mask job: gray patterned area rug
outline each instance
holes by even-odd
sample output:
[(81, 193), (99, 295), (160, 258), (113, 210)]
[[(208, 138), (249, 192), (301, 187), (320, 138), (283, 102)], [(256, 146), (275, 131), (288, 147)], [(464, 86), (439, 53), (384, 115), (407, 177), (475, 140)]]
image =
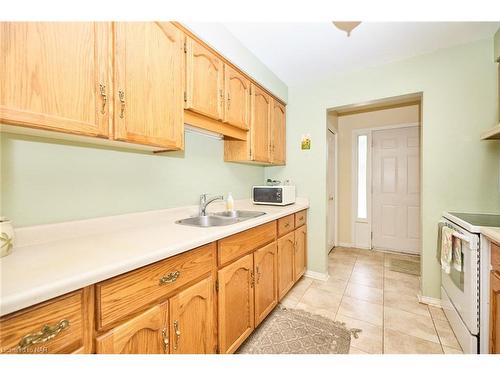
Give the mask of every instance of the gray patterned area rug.
[(358, 338), (359, 329), (348, 329), (344, 323), (333, 321), (327, 318), (301, 310), (291, 309), (278, 305), (244, 343), (238, 350), (237, 354), (349, 354), (351, 336)]

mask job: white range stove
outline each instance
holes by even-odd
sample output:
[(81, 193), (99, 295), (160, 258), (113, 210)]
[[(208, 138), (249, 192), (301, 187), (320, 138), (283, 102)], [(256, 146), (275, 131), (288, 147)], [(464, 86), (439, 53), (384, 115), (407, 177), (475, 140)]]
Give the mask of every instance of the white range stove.
[(485, 339), (487, 349), (487, 333), (487, 309), (489, 285), (487, 280), (489, 273), (489, 249), (481, 239), (480, 235), (482, 227), (500, 227), (500, 215), (445, 212), (439, 224), (439, 231), (444, 224), (454, 230), (453, 236), (459, 238), (462, 243), (462, 272), (457, 271), (452, 266), (449, 274), (442, 271), (441, 292), (442, 307), (462, 348), (465, 353), (483, 353), (485, 349)]

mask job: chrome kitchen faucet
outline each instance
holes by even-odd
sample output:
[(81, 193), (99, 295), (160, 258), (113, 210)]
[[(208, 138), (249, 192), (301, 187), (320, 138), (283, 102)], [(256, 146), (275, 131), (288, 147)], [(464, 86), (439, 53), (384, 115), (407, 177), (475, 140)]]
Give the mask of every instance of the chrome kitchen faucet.
[(199, 216), (206, 216), (206, 207), (211, 203), (217, 200), (223, 200), (224, 196), (223, 195), (215, 196), (209, 199), (207, 199), (207, 194), (203, 194), (200, 196), (199, 211)]

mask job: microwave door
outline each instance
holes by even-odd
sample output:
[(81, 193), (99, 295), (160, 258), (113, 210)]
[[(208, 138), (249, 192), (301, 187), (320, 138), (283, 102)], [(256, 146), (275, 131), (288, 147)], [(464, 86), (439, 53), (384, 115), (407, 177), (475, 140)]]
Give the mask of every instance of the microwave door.
[(271, 188), (259, 187), (254, 188), (253, 197), (254, 202), (259, 203), (264, 203), (279, 204), (283, 202), (283, 198), (282, 189), (270, 187)]

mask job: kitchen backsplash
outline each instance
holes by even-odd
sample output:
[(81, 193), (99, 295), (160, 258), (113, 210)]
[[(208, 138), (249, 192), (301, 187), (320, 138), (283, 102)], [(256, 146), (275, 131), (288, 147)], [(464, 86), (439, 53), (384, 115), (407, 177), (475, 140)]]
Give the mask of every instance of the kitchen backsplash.
[(251, 186), (264, 182), (264, 167), (223, 162), (223, 141), (197, 134), (185, 132), (185, 152), (169, 152), (157, 155), (133, 151), (127, 151), (17, 135), (1, 134), (1, 168), (2, 172), (0, 214), (13, 220), (16, 227), (81, 219), (187, 205), (198, 203), (200, 193), (225, 194), (230, 191), (236, 199), (250, 198)]

